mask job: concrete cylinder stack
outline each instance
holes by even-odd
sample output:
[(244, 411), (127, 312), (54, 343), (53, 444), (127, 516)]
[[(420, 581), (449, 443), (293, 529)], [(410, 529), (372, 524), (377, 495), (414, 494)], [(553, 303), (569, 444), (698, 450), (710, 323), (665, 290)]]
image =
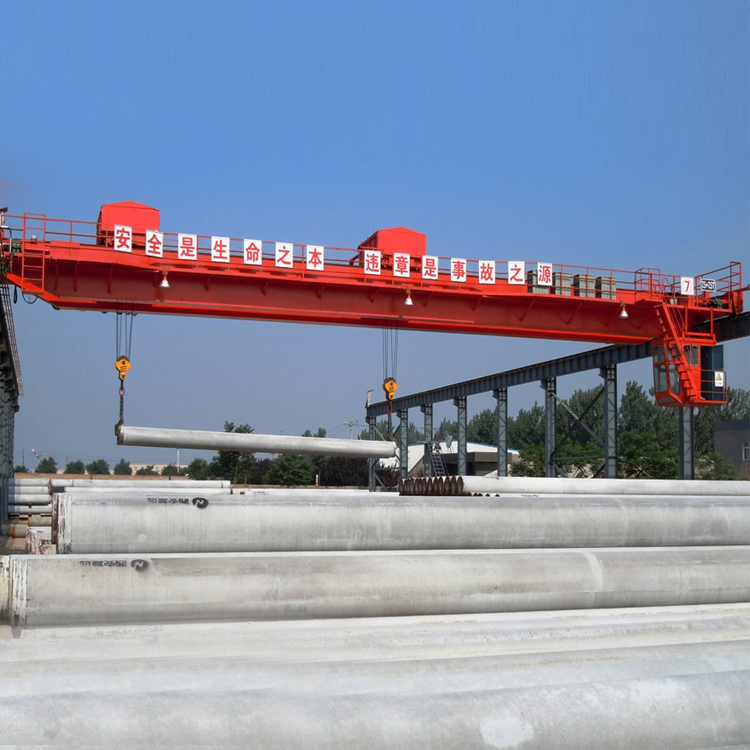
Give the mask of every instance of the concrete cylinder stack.
[[(108, 744), (243, 744), (255, 747), (528, 747), (532, 748), (729, 747), (750, 740), (745, 697), (750, 689), (747, 649), (750, 638), (750, 500), (747, 483), (670, 483), (542, 480), (474, 485), (474, 478), (452, 478), (449, 496), (329, 491), (194, 491), (191, 487), (108, 493), (103, 488), (73, 486), (55, 497), (50, 541), (32, 530), (29, 546), (45, 555), (7, 556), (0, 563), (0, 617), (17, 638), (0, 642), (0, 664), (7, 679), (0, 691), (0, 720), (11, 743)], [(438, 481), (413, 484), (423, 492)]]

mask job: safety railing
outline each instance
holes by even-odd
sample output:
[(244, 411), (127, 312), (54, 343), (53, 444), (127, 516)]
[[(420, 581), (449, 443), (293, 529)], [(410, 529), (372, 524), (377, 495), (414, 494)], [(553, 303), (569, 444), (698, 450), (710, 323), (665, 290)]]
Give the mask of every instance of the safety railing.
[[(684, 277), (666, 274), (655, 268), (641, 268), (636, 271), (540, 262), (472, 259), (441, 255), (411, 256), (405, 266), (402, 261), (399, 274), (398, 254), (381, 250), (379, 274), (365, 274), (364, 279), (379, 283), (405, 284), (415, 287), (431, 286), (455, 288), (458, 281), (486, 292), (491, 284), (504, 281), (504, 292), (533, 292), (553, 295), (615, 299), (623, 291), (652, 297), (658, 295), (685, 296), (681, 287)], [(221, 262), (212, 259), (212, 242), (217, 237), (195, 234), (196, 253), (194, 258), (181, 258), (180, 233), (164, 232), (162, 236), (162, 256), (152, 258), (156, 265), (167, 263), (173, 269), (194, 266), (196, 262), (212, 266), (286, 274), (305, 278), (323, 273), (351, 277), (352, 268), (364, 268), (366, 248), (327, 246), (320, 248), (324, 263), (318, 268), (308, 265), (308, 244), (287, 243), (289, 266), (281, 266), (277, 262), (277, 241), (259, 239), (254, 241), (259, 249), (258, 257), (251, 263), (246, 254), (247, 238), (223, 237), (227, 242), (227, 258)], [(116, 253), (113, 232), (99, 230), (96, 222), (49, 218), (43, 214), (27, 213), (21, 216), (6, 215), (6, 222), (24, 242), (60, 243), (112, 249)], [(718, 296), (742, 289), (741, 264), (733, 262), (727, 266), (695, 277), (693, 297)], [(143, 231), (132, 234), (132, 254), (146, 255), (146, 237)], [(431, 274), (424, 274), (429, 262)]]

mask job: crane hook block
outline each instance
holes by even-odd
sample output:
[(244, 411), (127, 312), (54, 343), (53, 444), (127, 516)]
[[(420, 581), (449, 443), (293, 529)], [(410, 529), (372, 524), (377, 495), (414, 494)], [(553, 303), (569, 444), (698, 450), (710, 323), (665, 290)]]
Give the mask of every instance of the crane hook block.
[(115, 366), (118, 371), (120, 380), (123, 381), (125, 380), (127, 373), (131, 366), (129, 359), (125, 356), (121, 356), (115, 361)]
[(394, 398), (395, 393), (398, 388), (398, 385), (396, 381), (393, 377), (388, 377), (383, 383), (382, 387), (386, 395), (387, 400), (392, 401)]

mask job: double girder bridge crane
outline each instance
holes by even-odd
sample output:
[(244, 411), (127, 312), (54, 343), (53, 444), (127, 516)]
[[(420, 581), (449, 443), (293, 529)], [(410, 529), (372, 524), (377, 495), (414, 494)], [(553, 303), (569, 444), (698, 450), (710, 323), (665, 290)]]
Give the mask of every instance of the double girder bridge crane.
[(652, 267), (628, 271), (545, 263), (433, 256), (427, 250), (426, 235), (404, 228), (379, 230), (356, 248), (328, 247), (235, 238), (161, 232), (159, 210), (135, 202), (103, 205), (97, 222), (52, 219), (42, 214), (2, 215), (0, 247), (5, 277), (25, 294), (42, 299), (57, 308), (107, 312), (187, 315), (569, 340), (610, 344), (635, 344), (652, 341), (656, 402), (668, 406), (701, 406), (725, 403), (727, 383), (713, 328), (714, 319), (743, 311), (742, 264), (735, 262), (697, 277), (672, 276)]

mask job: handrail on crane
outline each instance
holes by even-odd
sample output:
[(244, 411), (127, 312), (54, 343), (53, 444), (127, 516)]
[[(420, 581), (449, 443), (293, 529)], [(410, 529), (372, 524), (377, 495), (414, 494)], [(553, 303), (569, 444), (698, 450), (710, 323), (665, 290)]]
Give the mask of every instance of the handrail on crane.
[[(613, 344), (663, 341), (682, 387), (670, 396), (673, 405), (702, 404), (701, 373), (692, 351), (684, 359), (685, 347), (709, 347), (715, 343), (711, 328), (714, 315), (741, 312), (744, 303), (741, 264), (737, 262), (694, 277), (672, 276), (652, 267), (629, 271), (578, 265), (471, 259), (428, 254), (425, 235), (400, 227), (376, 232), (357, 248), (333, 247), (159, 231), (159, 210), (133, 202), (103, 205), (98, 222), (61, 220), (34, 213), (6, 217), (20, 239), (0, 239), (0, 248), (8, 265), (8, 279), (26, 293), (61, 308), (118, 312), (125, 300), (133, 313), (200, 315), (415, 330), (562, 339)], [(710, 332), (699, 337), (686, 331), (707, 322)]]

